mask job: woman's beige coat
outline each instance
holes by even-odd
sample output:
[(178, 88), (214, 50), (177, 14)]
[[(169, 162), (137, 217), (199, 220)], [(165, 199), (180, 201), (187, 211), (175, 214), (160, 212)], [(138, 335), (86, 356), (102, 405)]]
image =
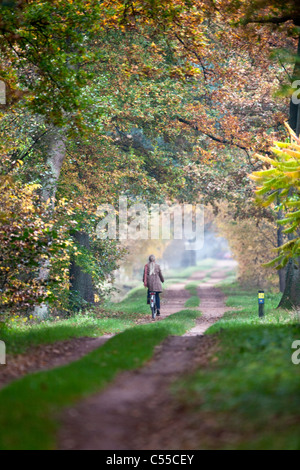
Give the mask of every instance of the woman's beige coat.
[(162, 274), (161, 269), (159, 265), (155, 263), (154, 268), (154, 273), (150, 275), (150, 263), (147, 263), (144, 268), (143, 279), (144, 285), (151, 291), (158, 292), (162, 292), (162, 282), (164, 282), (164, 278)]

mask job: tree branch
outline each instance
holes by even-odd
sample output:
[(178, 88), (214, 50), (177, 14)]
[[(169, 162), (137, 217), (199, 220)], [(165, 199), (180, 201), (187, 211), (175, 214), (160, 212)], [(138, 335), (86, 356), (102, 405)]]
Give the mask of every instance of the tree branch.
[(299, 18), (295, 18), (295, 16), (291, 14), (292, 15), (287, 15), (280, 17), (271, 17), (257, 18), (253, 18), (245, 19), (241, 22), (245, 25), (252, 23), (267, 24), (269, 23), (274, 24), (280, 24), (284, 23), (288, 21), (295, 21), (295, 19), (298, 23)]
[(234, 146), (246, 151), (248, 150), (248, 148), (244, 146), (234, 143), (233, 142), (221, 137), (217, 137), (207, 132), (205, 132), (200, 129), (199, 129), (197, 125), (183, 118), (179, 117), (176, 117), (178, 121), (188, 125), (197, 131), (205, 135), (211, 139), (219, 143), (227, 145)]
[(249, 165), (253, 167), (254, 166), (252, 162), (251, 161), (251, 157), (249, 153), (248, 147), (235, 143), (224, 138), (218, 137), (215, 136), (207, 132), (205, 132), (200, 129), (199, 129), (197, 125), (183, 118), (177, 117), (178, 121), (188, 125), (194, 129), (198, 132), (203, 134), (204, 135), (217, 142), (222, 144), (231, 146), (236, 147), (244, 151), (246, 154)]

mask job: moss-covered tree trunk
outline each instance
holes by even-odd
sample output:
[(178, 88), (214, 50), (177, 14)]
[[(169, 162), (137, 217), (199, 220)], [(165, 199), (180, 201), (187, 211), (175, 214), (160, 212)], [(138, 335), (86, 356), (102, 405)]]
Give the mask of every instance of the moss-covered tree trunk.
[(291, 259), (288, 264), (285, 289), (281, 300), (278, 307), (289, 309), (300, 306), (300, 264), (299, 259), (295, 260)]
[[(62, 166), (66, 153), (65, 137), (63, 129), (60, 129), (53, 127), (46, 134), (43, 140), (42, 147), (46, 157), (46, 162), (48, 167), (48, 171), (44, 178), (42, 186), (41, 201), (49, 205), (49, 213), (51, 213), (54, 208), (56, 191), (57, 191), (57, 186), (61, 171)], [(50, 260), (41, 260), (38, 276), (38, 280), (46, 284), (48, 280), (50, 272)], [(46, 301), (34, 307), (33, 314), (41, 319), (46, 318), (49, 313), (49, 307)]]
[[(70, 305), (73, 310), (79, 309), (85, 303), (89, 304), (93, 304), (95, 300), (94, 297), (94, 288), (92, 278), (90, 274), (77, 264), (75, 259), (72, 258), (70, 266)], [(88, 233), (81, 231), (75, 231), (72, 235), (79, 246), (83, 247), (84, 249), (88, 250), (90, 249), (90, 245)]]

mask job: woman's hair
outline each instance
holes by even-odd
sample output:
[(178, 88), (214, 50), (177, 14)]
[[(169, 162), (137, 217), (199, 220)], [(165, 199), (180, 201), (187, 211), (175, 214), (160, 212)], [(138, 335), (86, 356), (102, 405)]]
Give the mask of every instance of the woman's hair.
[(154, 255), (150, 255), (149, 258), (149, 267), (150, 267), (149, 271), (149, 275), (155, 274), (155, 257)]

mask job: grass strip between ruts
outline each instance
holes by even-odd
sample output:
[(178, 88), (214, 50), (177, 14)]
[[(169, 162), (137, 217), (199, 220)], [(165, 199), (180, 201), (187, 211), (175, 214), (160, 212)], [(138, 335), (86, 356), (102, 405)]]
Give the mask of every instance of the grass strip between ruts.
[(200, 304), (200, 299), (198, 295), (198, 288), (199, 284), (203, 281), (199, 280), (201, 281), (193, 281), (189, 283), (185, 286), (185, 289), (188, 290), (191, 296), (187, 301), (186, 301), (184, 306), (187, 308), (194, 308), (199, 306)]
[(83, 398), (104, 388), (120, 371), (136, 369), (152, 356), (154, 347), (163, 341), (168, 335), (181, 335), (194, 326), (196, 318), (200, 315), (200, 311), (182, 310), (159, 322), (133, 327), (115, 336), (102, 346), (77, 361), (65, 366), (50, 370), (27, 375), (23, 378), (12, 383), (0, 391), (0, 449), (35, 449), (54, 449), (56, 444), (56, 435), (58, 428), (58, 417), (63, 407), (70, 406)]
[(186, 301), (184, 306), (187, 308), (194, 308), (199, 306), (200, 304), (200, 300), (198, 296), (192, 296)]

